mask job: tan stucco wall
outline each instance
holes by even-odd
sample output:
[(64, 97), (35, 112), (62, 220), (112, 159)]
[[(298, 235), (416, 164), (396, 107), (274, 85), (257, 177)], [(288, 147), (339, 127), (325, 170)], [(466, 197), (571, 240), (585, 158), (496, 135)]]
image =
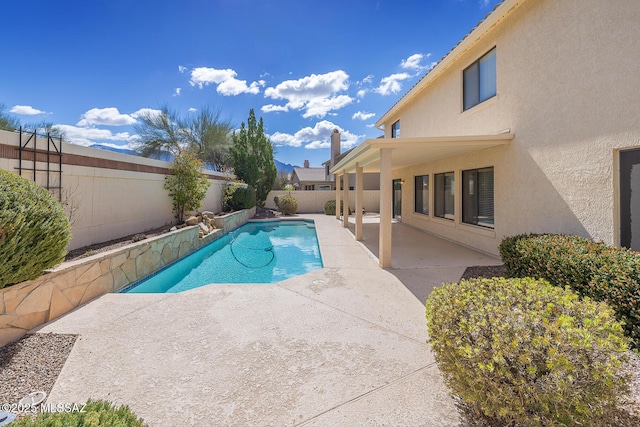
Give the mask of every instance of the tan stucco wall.
[[(70, 192), (78, 204), (77, 219), (72, 229), (73, 238), (68, 248), (73, 249), (95, 243), (106, 241), (170, 224), (175, 222), (172, 211), (172, 204), (167, 191), (163, 188), (165, 175), (156, 173), (148, 173), (63, 164), (62, 186), (64, 192)], [(63, 143), (62, 154), (74, 154), (91, 157), (165, 168), (170, 168), (171, 164), (166, 162)], [(211, 185), (201, 209), (216, 212), (222, 211), (222, 190), (226, 181), (210, 179)], [(0, 131), (0, 144), (19, 146), (19, 134), (14, 132)], [(18, 160), (0, 158), (0, 168), (17, 174)], [(46, 175), (40, 173), (37, 177), (37, 182), (42, 185), (46, 179)], [(38, 149), (46, 148), (46, 140), (38, 140)], [(27, 167), (31, 167), (32, 161), (27, 161)], [(30, 171), (26, 177), (31, 178)], [(39, 168), (45, 165), (38, 163)]]
[[(274, 197), (289, 194), (296, 198), (298, 205), (298, 213), (324, 213), (324, 205), (327, 201), (336, 199), (336, 195), (335, 191), (270, 191), (265, 202), (265, 207), (272, 209), (277, 209), (274, 201)], [(363, 190), (363, 206), (366, 212), (379, 212), (380, 201), (379, 196), (380, 192), (377, 190)], [(352, 211), (355, 211), (355, 192), (352, 192), (349, 204)]]
[[(606, 2), (595, 0), (529, 0), (522, 3), (503, 23), (493, 28), (398, 114), (385, 119), (386, 136), (390, 137), (391, 124), (401, 120), (402, 137), (489, 134), (511, 129), (515, 136), (510, 145), (393, 171), (394, 178), (404, 178), (407, 185), (403, 186), (403, 222), (490, 253), (497, 254), (497, 246), (504, 236), (525, 232), (550, 232), (573, 233), (615, 244), (618, 238), (616, 187), (617, 183), (616, 155), (618, 149), (640, 146), (640, 83), (640, 50), (636, 48), (640, 35), (640, 2), (633, 0)], [(495, 175), (495, 231), (461, 224), (460, 182), (462, 169), (493, 166)], [(433, 212), (433, 173), (456, 171), (456, 222), (445, 221), (413, 213), (413, 179), (414, 175), (431, 174), (431, 208)], [(497, 47), (497, 96), (467, 111), (462, 113), (462, 70), (495, 46)]]

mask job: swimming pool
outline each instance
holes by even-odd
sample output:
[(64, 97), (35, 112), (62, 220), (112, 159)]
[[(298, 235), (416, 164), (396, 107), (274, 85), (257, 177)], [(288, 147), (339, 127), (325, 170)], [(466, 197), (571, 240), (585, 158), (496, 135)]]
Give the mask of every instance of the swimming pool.
[(314, 222), (295, 220), (286, 221), (251, 222), (245, 225), (173, 263), (149, 277), (124, 289), (123, 293), (175, 293), (214, 283), (274, 283), (321, 268), (323, 267)]

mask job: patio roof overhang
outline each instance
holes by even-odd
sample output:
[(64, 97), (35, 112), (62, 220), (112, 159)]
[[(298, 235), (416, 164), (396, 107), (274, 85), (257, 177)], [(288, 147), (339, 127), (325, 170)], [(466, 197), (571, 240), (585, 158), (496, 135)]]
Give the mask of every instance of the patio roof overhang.
[(381, 150), (387, 148), (391, 149), (391, 168), (396, 169), (464, 154), (484, 149), (507, 144), (514, 138), (514, 134), (508, 130), (498, 134), (484, 135), (447, 136), (407, 138), (387, 138), (367, 139), (342, 159), (329, 171), (333, 174), (355, 173), (357, 167), (362, 167), (364, 173), (371, 172), (380, 172), (380, 164)]

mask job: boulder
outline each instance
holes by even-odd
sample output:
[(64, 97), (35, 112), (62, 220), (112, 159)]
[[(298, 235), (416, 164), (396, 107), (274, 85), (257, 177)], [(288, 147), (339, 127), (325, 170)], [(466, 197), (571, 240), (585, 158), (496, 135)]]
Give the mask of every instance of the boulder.
[(196, 216), (191, 216), (185, 220), (185, 224), (189, 226), (195, 225), (198, 224), (199, 220)]
[(207, 233), (208, 235), (210, 231), (208, 226), (205, 224), (201, 222), (200, 224), (199, 222), (200, 231), (206, 235)]

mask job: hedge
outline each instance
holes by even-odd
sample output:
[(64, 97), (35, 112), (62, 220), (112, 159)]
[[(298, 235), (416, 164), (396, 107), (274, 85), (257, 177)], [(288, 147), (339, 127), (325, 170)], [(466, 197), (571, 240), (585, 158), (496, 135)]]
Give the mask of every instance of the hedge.
[(595, 242), (578, 236), (547, 234), (526, 234), (504, 238), (500, 245), (500, 253), (509, 277), (533, 277), (545, 279), (555, 285), (563, 287), (569, 286), (580, 295), (608, 303), (614, 310), (617, 319), (622, 322), (625, 334), (632, 339), (631, 347), (640, 349), (640, 253), (609, 246), (602, 242)]
[(426, 305), (426, 312), (429, 340), (447, 386), (460, 398), (474, 420), (485, 420), (488, 425), (563, 426), (587, 426), (600, 425), (613, 418), (617, 408), (629, 396), (629, 377), (622, 369), (626, 362), (628, 341), (609, 306), (587, 298), (582, 299), (573, 291), (554, 286), (543, 280), (494, 278), (465, 280), (436, 288), (430, 295)]
[(254, 188), (242, 183), (231, 183), (226, 186), (223, 192), (223, 208), (226, 210), (235, 211), (253, 208), (256, 204), (256, 192)]

